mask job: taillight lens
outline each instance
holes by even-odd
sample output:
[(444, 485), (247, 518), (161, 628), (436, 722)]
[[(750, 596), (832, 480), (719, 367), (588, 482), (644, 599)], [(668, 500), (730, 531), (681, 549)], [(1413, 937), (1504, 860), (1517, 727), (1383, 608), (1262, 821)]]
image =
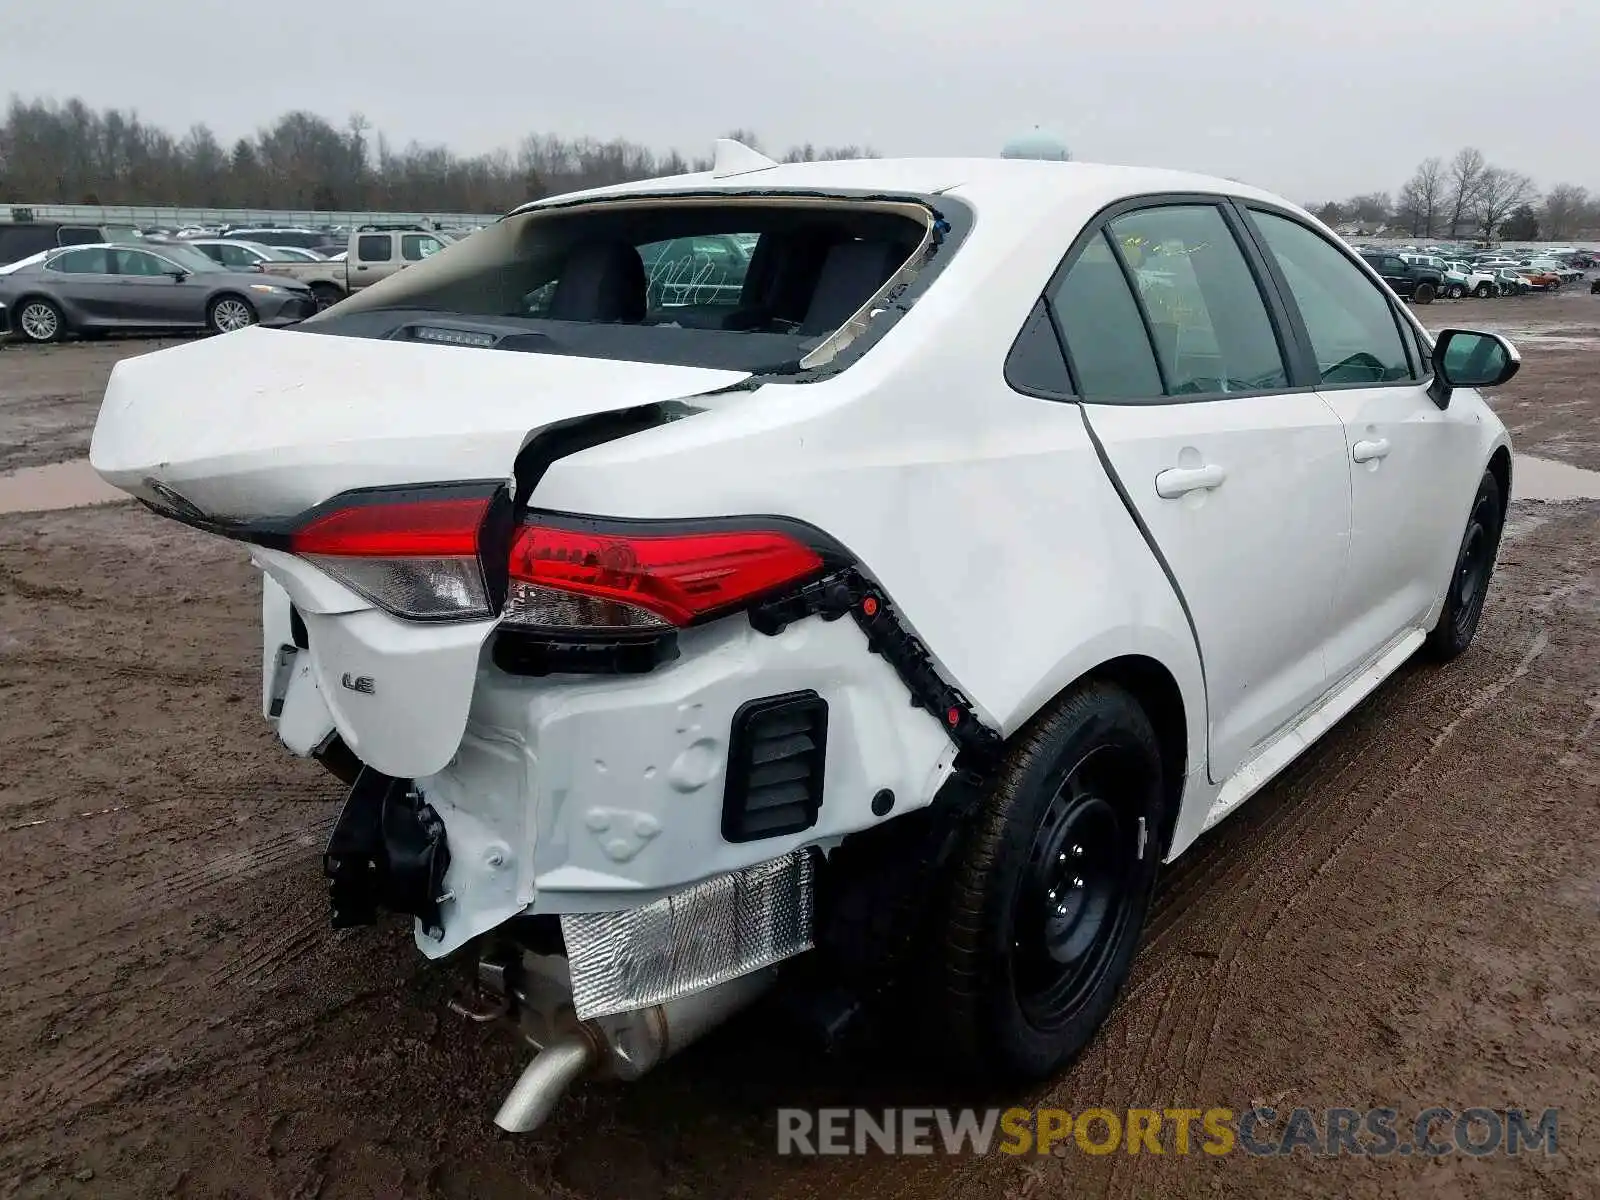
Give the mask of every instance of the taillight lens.
[(626, 632), (664, 631), (736, 609), (756, 599), (820, 573), (825, 561), (814, 548), (782, 531), (760, 529), (670, 533), (565, 527), (532, 520), (518, 529), (512, 544), (504, 623), (557, 629)]
[(493, 615), (480, 557), (480, 540), (492, 499), (490, 491), (469, 495), (390, 497), (378, 492), (315, 517), (290, 534), (290, 548), (353, 591), (395, 615), (416, 620), (456, 620)]

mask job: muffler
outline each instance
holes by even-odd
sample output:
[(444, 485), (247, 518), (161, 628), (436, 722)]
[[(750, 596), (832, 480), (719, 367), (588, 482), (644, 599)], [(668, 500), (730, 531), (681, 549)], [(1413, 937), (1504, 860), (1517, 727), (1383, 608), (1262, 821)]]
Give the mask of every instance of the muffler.
[(628, 1081), (635, 1080), (754, 1002), (772, 986), (778, 972), (773, 966), (696, 993), (642, 1009), (596, 1018), (554, 1034), (528, 1035), (540, 1048), (506, 1097), (495, 1117), (495, 1124), (507, 1132), (526, 1133), (541, 1127), (570, 1087), (585, 1075)]

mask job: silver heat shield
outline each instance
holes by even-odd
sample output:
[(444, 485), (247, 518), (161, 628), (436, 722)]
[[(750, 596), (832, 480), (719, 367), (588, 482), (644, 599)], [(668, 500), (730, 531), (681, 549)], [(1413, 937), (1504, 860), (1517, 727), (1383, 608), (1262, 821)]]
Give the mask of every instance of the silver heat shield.
[(746, 975), (813, 947), (814, 864), (811, 851), (799, 849), (789, 855), (711, 879), (654, 902), (622, 912), (567, 914), (560, 917), (572, 978), (574, 1008), (581, 1021), (667, 1002)]

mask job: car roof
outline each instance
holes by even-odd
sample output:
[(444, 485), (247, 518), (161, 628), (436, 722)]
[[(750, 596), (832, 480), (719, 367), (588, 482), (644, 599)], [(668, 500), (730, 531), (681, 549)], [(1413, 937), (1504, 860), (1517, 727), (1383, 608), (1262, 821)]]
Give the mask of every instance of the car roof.
[(1120, 198), (1152, 193), (1187, 192), (1238, 196), (1288, 204), (1281, 197), (1247, 184), (1202, 174), (1144, 167), (1078, 162), (988, 158), (904, 158), (825, 161), (787, 164), (722, 176), (706, 172), (608, 186), (550, 197), (518, 207), (515, 214), (592, 198), (713, 192), (731, 194), (772, 191), (874, 192), (927, 195), (953, 193), (987, 207), (1005, 208), (1012, 204), (1034, 210), (1043, 199), (1092, 201), (1097, 207)]

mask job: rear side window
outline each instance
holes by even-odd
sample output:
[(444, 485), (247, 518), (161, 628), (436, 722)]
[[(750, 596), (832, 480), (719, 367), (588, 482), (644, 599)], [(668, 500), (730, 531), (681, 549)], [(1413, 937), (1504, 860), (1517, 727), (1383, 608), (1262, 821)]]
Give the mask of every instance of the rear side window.
[(392, 240), (389, 234), (362, 235), (358, 241), (357, 255), (360, 260), (370, 262), (383, 262), (390, 261), (392, 257)]
[(1410, 379), (1413, 375), (1395, 315), (1384, 293), (1339, 250), (1302, 224), (1274, 213), (1252, 210), (1251, 216), (1282, 273), (1307, 330), (1322, 384), (1356, 386)]
[(47, 269), (68, 274), (110, 274), (111, 270), (108, 251), (104, 248), (90, 248), (62, 253), (49, 260)]
[(216, 250), (220, 256), (219, 261), (227, 267), (245, 268), (253, 266), (260, 261), (260, 256), (241, 244), (225, 244), (218, 247), (207, 247)]
[(1162, 382), (1141, 315), (1111, 247), (1103, 233), (1090, 240), (1050, 297), (1062, 330), (1080, 394), (1087, 400), (1160, 400), (1163, 394)]
[(1151, 333), (1165, 374), (1169, 395), (1178, 396), (1270, 390), (1288, 387), (1287, 370), (1267, 308), (1246, 259), (1219, 209), (1208, 204), (1140, 209), (1113, 220), (1109, 228), (1131, 270), (1149, 320)]

